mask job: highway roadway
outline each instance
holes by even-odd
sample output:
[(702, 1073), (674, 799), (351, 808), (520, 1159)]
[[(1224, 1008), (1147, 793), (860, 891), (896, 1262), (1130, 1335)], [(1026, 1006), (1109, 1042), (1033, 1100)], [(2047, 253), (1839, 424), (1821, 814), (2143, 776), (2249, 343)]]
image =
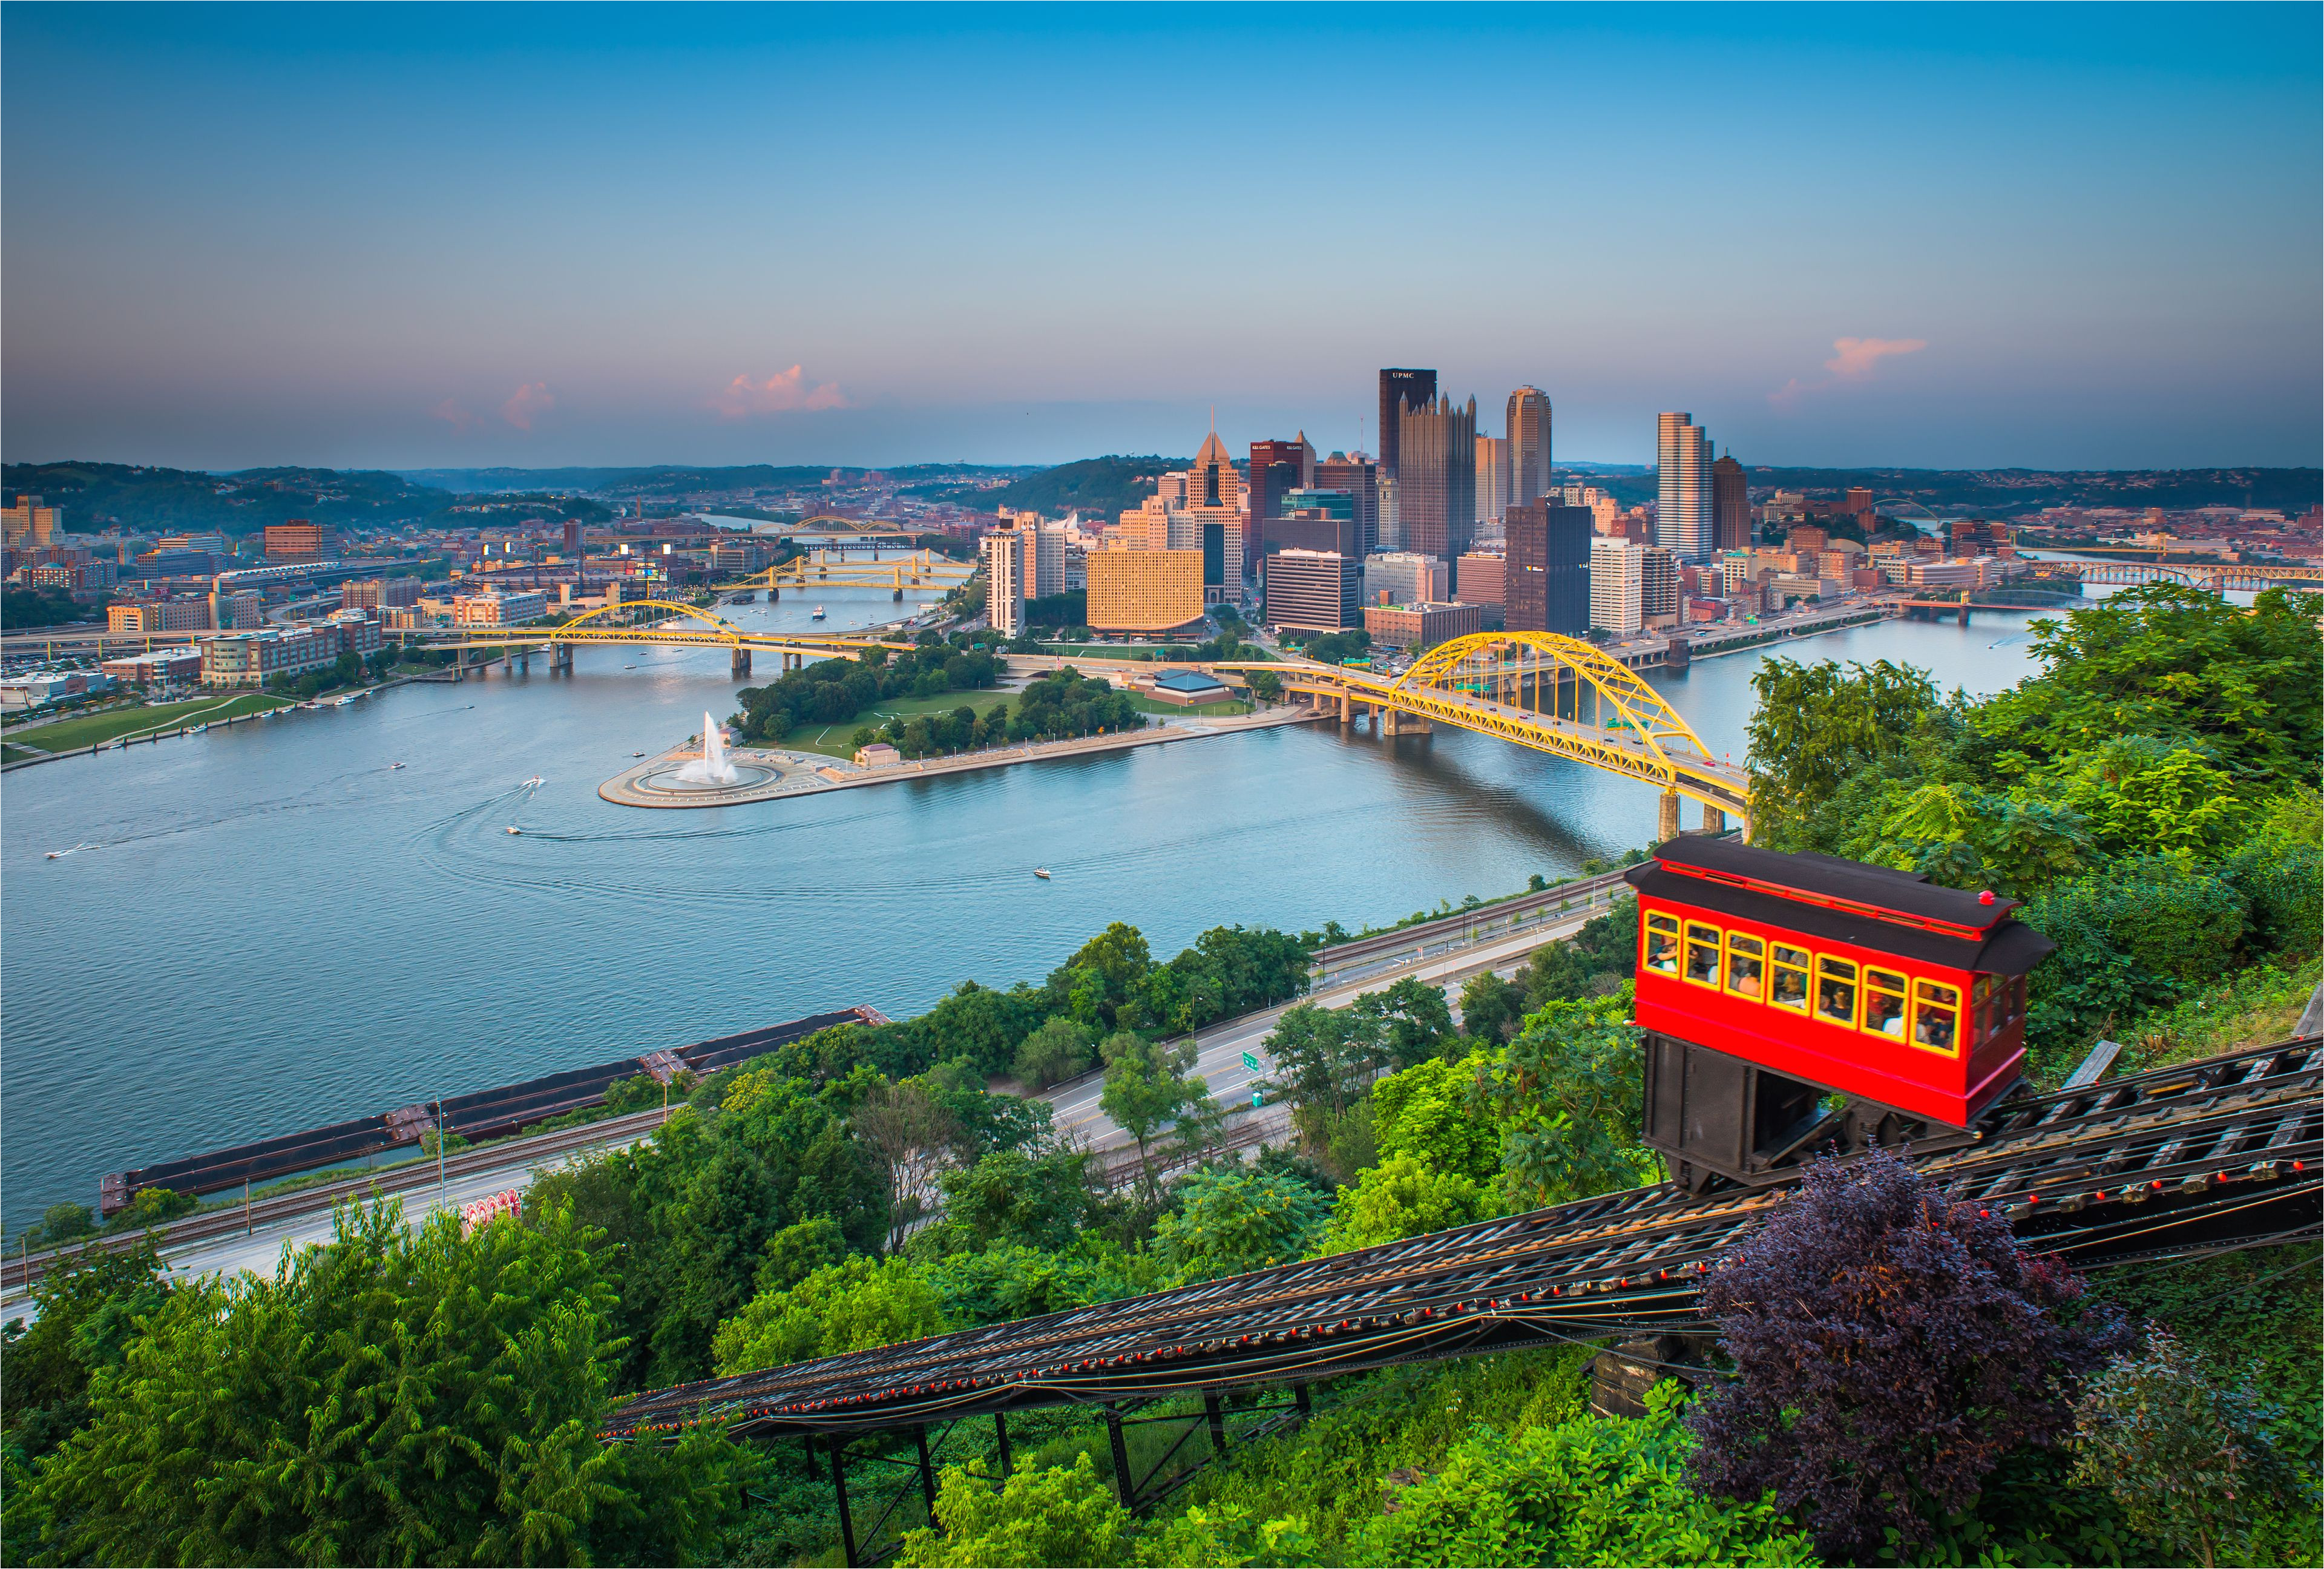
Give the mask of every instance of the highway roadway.
[[(1509, 914), (1496, 906), (1410, 929), (1412, 946), (1341, 968), (1302, 1001), (1339, 1007), (1408, 975), (1441, 986), (1452, 997), (1465, 979), (1488, 967), (1508, 975), (1542, 945), (1570, 937), (1607, 906), (1595, 898), (1571, 912), (1508, 930)], [(413, 1222), (511, 1189), (524, 1189), (538, 1171), (554, 1169), (586, 1154), (626, 1147), (650, 1133), (624, 1118), (608, 1136), (544, 1155), (538, 1140), (512, 1140), (506, 1160), (453, 1174), (440, 1189), (415, 1165), (392, 1168), (406, 1186), (398, 1195)], [(332, 1211), (318, 1194), (315, 1207), (263, 1221), (250, 1232), (209, 1235), (162, 1249), (172, 1275), (186, 1278), (245, 1270), (271, 1274), (286, 1247), (320, 1243), (332, 1234)], [(1249, 1107), (1253, 1081), (1266, 1077), (1268, 1060), (1263, 1044), (1289, 1002), (1222, 1021), (1195, 1033), (1199, 1052), (1195, 1071), (1228, 1111)], [(1098, 1150), (1120, 1149), (1130, 1140), (1099, 1107), (1102, 1076), (1092, 1074), (1055, 1087), (1041, 1095), (1054, 1106), (1054, 1127)], [(32, 1316), (29, 1294), (19, 1285), (0, 1293), (0, 1320)], [(1255, 1072), (1243, 1060), (1247, 1052), (1262, 1066)]]

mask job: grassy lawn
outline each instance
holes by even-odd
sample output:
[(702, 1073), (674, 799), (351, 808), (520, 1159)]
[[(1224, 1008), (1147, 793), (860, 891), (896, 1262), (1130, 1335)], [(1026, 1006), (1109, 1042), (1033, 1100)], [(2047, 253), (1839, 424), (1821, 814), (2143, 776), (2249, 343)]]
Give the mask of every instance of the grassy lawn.
[(1230, 699), (1191, 706), (1183, 706), (1156, 700), (1142, 694), (1131, 693), (1130, 697), (1132, 705), (1139, 713), (1166, 715), (1228, 716), (1246, 715), (1252, 712), (1252, 705), (1247, 701)]
[(900, 698), (887, 700), (851, 720), (794, 730), (779, 745), (783, 748), (852, 759), (855, 749), (851, 737), (859, 727), (881, 728), (892, 717), (910, 718), (920, 715), (951, 712), (966, 706), (981, 715), (995, 706), (1010, 701), (1015, 693), (985, 689), (953, 692), (928, 698)]
[(287, 699), (247, 691), (229, 697), (208, 697), (182, 702), (126, 707), (10, 732), (5, 751), (7, 761), (24, 755), (76, 751), (124, 736), (255, 713), (284, 705)]

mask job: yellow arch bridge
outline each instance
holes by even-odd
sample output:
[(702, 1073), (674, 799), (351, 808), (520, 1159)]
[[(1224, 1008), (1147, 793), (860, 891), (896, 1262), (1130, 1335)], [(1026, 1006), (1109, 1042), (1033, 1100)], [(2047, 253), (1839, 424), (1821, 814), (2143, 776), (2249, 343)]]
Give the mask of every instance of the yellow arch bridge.
[[(561, 624), (501, 629), (484, 627), (456, 629), (451, 637), (428, 640), (428, 647), (493, 651), (510, 658), (522, 658), (533, 649), (547, 648), (557, 669), (571, 669), (571, 648), (581, 645), (640, 645), (724, 649), (730, 651), (732, 673), (737, 679), (751, 674), (753, 652), (780, 654), (785, 671), (804, 665), (807, 659), (853, 653), (872, 647), (908, 651), (912, 643), (864, 636), (762, 632), (741, 628), (707, 611), (675, 602), (648, 599), (600, 607)], [(647, 624), (611, 619), (638, 612), (662, 613)], [(681, 617), (687, 624), (671, 624)]]
[(1676, 835), (1682, 797), (1700, 804), (1706, 829), (1722, 830), (1729, 813), (1739, 817), (1748, 838), (1751, 779), (1747, 770), (1712, 755), (1682, 716), (1641, 676), (1586, 641), (1554, 634), (1517, 632), (1471, 634), (1436, 645), (1401, 676), (1389, 678), (1361, 669), (1305, 663), (1232, 665), (1244, 671), (1274, 670), (1287, 691), (1310, 697), (1350, 726), (1369, 712), (1384, 735), (1425, 729), (1440, 723), (1488, 734), (1655, 785), (1662, 791), (1659, 838)]
[(798, 591), (812, 587), (886, 587), (899, 601), (908, 587), (952, 588), (968, 580), (977, 569), (973, 564), (952, 560), (923, 549), (881, 560), (833, 559), (827, 552), (818, 551), (716, 586), (715, 592), (728, 593), (764, 590), (770, 599), (779, 599), (784, 587)]

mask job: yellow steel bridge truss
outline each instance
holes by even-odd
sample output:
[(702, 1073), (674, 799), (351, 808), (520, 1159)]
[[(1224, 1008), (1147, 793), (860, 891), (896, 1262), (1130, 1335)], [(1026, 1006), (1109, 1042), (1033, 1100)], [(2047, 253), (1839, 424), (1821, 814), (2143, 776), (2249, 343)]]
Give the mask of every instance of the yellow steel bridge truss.
[[(646, 599), (598, 607), (561, 624), (501, 629), (487, 627), (458, 629), (458, 637), (432, 646), (493, 648), (566, 644), (647, 644), (823, 655), (852, 652), (874, 646), (901, 651), (914, 646), (908, 641), (842, 634), (808, 634), (753, 632), (697, 607), (670, 601)], [(635, 611), (664, 612), (666, 617), (644, 625), (601, 622), (597, 618)], [(701, 625), (676, 627), (668, 626), (666, 616), (683, 616)]]
[(1273, 669), (1286, 689), (1337, 706), (1342, 723), (1351, 722), (1360, 709), (1404, 714), (1484, 734), (1655, 785), (1665, 793), (1665, 827), (1675, 833), (1676, 799), (1684, 797), (1714, 812), (1748, 818), (1750, 788), (1748, 771), (1714, 756), (1671, 705), (1637, 672), (1583, 640), (1547, 632), (1483, 632), (1452, 639), (1429, 651), (1405, 673), (1393, 678), (1360, 669), (1308, 664), (1239, 665), (1245, 670)]
[(966, 581), (977, 570), (973, 563), (957, 562), (924, 549), (885, 560), (856, 561), (829, 559), (820, 553), (794, 559), (717, 586), (716, 591), (805, 589), (813, 586), (846, 587), (884, 587), (899, 593), (908, 587), (950, 588)]

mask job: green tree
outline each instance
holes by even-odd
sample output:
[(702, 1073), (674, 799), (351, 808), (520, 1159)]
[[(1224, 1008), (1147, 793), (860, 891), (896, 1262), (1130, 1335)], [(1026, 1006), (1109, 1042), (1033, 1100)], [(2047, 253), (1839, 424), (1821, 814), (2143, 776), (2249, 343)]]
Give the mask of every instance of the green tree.
[(1053, 1251), (1068, 1247), (1082, 1230), (1096, 1205), (1087, 1153), (1078, 1149), (1056, 1146), (1038, 1152), (1020, 1148), (987, 1153), (972, 1167), (945, 1172), (940, 1179), (945, 1200), (945, 1223), (977, 1249), (1007, 1242)]
[(1349, 1006), (1358, 1019), (1378, 1022), (1381, 1049), (1389, 1064), (1401, 1069), (1443, 1053), (1458, 1037), (1441, 985), (1406, 976), (1379, 992), (1362, 993)]
[(1310, 1144), (1325, 1120), (1342, 1114), (1368, 1094), (1372, 1079), (1387, 1063), (1379, 1020), (1360, 1015), (1352, 1009), (1335, 1009), (1303, 1002), (1283, 1011), (1262, 1046), (1272, 1068), (1259, 1088), (1289, 1102)]
[[(1120, 1010), (1136, 998), (1153, 964), (1148, 944), (1136, 928), (1116, 921), (1087, 943), (1050, 976), (1047, 984), (1056, 1007), (1095, 1032), (1113, 1030)], [(1123, 1021), (1123, 1028), (1136, 1028), (1137, 1020)]]
[(989, 1566), (1107, 1566), (1130, 1563), (1133, 1555), (1135, 1521), (1095, 1473), (1089, 1454), (1083, 1452), (1070, 1468), (1018, 1469), (996, 1491), (978, 1461), (966, 1468), (945, 1467), (936, 1507), (936, 1526), (906, 1533), (895, 1560), (900, 1569), (985, 1569)]
[(1587, 1001), (1550, 1003), (1531, 1017), (1480, 1085), (1480, 1101), (1496, 1113), (1504, 1130), (1504, 1167), (1512, 1197), (1524, 1204), (1554, 1204), (1634, 1185), (1646, 1177), (1650, 1165), (1636, 1143), (1642, 1057), (1637, 1029), (1626, 1022), (1631, 1007), (1627, 993)]
[(1851, 775), (1896, 763), (1939, 712), (1935, 688), (1926, 673), (1886, 660), (1844, 667), (1828, 661), (1812, 665), (1771, 657), (1752, 675), (1757, 701), (1750, 722), (1748, 761), (1754, 776), (1751, 817), (1757, 840), (1775, 848), (1799, 847), (1812, 813), (1830, 799)]
[(44, 1241), (52, 1245), (87, 1235), (96, 1229), (94, 1218), (87, 1206), (67, 1201), (49, 1206), (43, 1213), (39, 1229)]
[(1014, 1068), (1017, 1078), (1029, 1088), (1039, 1090), (1073, 1077), (1087, 1069), (1095, 1059), (1095, 1037), (1087, 1027), (1072, 1018), (1059, 1017), (1049, 1020), (1025, 1038), (1015, 1055)]
[(2075, 1406), (2074, 1481), (2107, 1491), (2119, 1502), (2133, 1527), (2199, 1564), (2268, 1562), (2252, 1550), (2255, 1531), (2270, 1513), (2292, 1503), (2301, 1491), (2298, 1471), (2278, 1449), (2269, 1428), (2274, 1411), (2255, 1394), (2249, 1379), (2228, 1376), (2159, 1327), (2140, 1351), (2118, 1358), (2088, 1380)]
[(1167, 1138), (1181, 1154), (1215, 1141), (1222, 1111), (1208, 1094), (1206, 1081), (1189, 1073), (1198, 1057), (1198, 1048), (1192, 1038), (1155, 1044), (1125, 1030), (1108, 1037), (1099, 1049), (1106, 1065), (1100, 1109), (1134, 1139), (1139, 1153), (1142, 1192), (1150, 1204), (1157, 1197), (1156, 1147)]
[(844, 1262), (849, 1254), (845, 1237), (835, 1222), (826, 1215), (818, 1215), (784, 1228), (768, 1241), (755, 1278), (760, 1292), (788, 1290), (820, 1269)]
[(1463, 984), (1461, 995), (1462, 1032), (1476, 1040), (1496, 1046), (1505, 1043), (1521, 1025), (1526, 1010), (1526, 992), (1520, 986), (1489, 969), (1478, 973)]
[(124, 1251), (108, 1252), (92, 1247), (61, 1258), (31, 1287), (36, 1315), (29, 1330), (13, 1320), (5, 1344), (6, 1421), (11, 1440), (29, 1457), (44, 1455), (88, 1418), (90, 1380), (98, 1371), (118, 1367), (138, 1319), (161, 1308), (171, 1291), (166, 1274), (150, 1240)]
[(618, 1347), (605, 1324), (611, 1292), (581, 1232), (562, 1211), (529, 1224), (499, 1218), (465, 1239), (456, 1217), (440, 1216), (415, 1233), (391, 1202), (368, 1212), (342, 1208), (330, 1242), (287, 1258), (272, 1277), (185, 1284), (147, 1315), (115, 1368), (91, 1381), (88, 1423), (36, 1468), (24, 1501), (48, 1519), (55, 1557), (118, 1563), (274, 1563), (678, 1561), (705, 1555), (735, 1502), (736, 1451), (725, 1439), (689, 1435), (674, 1448), (601, 1444), (595, 1427), (610, 1406)]
[(1280, 699), (1283, 694), (1281, 679), (1275, 672), (1265, 670), (1247, 672), (1249, 690), (1261, 704), (1271, 705)]
[(1327, 1205), (1314, 1187), (1285, 1173), (1234, 1166), (1194, 1172), (1177, 1186), (1177, 1207), (1157, 1221), (1154, 1246), (1171, 1285), (1191, 1284), (1292, 1262), (1304, 1256), (1327, 1222)]
[(914, 1265), (895, 1257), (880, 1262), (860, 1256), (816, 1269), (792, 1287), (761, 1292), (718, 1330), (714, 1345), (717, 1371), (727, 1375), (918, 1339), (946, 1328), (937, 1297)]
[(1372, 1091), (1373, 1131), (1381, 1158), (1412, 1158), (1434, 1170), (1462, 1176), (1479, 1185), (1489, 1183), (1501, 1168), (1501, 1132), (1492, 1118), (1479, 1114), (1477, 1086), (1494, 1061), (1492, 1055), (1478, 1051), (1457, 1064), (1435, 1057), (1380, 1079)]
[(1319, 1251), (1324, 1253), (1342, 1252), (1463, 1225), (1492, 1214), (1490, 1194), (1464, 1174), (1436, 1169), (1408, 1155), (1385, 1157), (1379, 1165), (1362, 1173), (1356, 1186), (1341, 1189)]

